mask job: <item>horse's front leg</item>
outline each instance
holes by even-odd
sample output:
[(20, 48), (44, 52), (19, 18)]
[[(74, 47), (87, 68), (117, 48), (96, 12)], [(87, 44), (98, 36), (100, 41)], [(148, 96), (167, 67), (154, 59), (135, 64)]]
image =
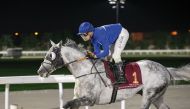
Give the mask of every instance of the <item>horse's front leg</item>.
[(74, 99), (70, 101), (69, 101), (62, 107), (65, 109), (69, 109), (67, 108), (73, 109), (77, 109), (81, 106), (93, 105), (94, 104), (94, 100), (91, 99), (87, 97), (83, 97), (75, 99)]

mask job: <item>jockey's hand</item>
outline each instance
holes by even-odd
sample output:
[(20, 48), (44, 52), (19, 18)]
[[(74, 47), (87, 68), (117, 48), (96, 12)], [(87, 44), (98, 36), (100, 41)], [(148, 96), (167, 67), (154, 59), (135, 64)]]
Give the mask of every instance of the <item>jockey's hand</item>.
[(93, 52), (89, 51), (87, 51), (86, 57), (88, 57), (90, 59), (96, 59), (97, 58), (95, 54)]

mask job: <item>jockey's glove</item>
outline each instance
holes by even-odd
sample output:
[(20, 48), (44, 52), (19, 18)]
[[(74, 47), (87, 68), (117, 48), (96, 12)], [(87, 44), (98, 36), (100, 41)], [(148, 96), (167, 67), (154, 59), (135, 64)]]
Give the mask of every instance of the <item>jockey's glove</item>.
[(95, 54), (93, 52), (89, 51), (87, 51), (86, 57), (88, 57), (90, 59), (96, 59), (97, 58)]

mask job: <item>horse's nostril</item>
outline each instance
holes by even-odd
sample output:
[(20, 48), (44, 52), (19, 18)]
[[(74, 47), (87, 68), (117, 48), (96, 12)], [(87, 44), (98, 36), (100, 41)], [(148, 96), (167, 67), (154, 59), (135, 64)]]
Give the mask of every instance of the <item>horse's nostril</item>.
[(45, 77), (47, 78), (49, 75), (47, 73)]
[(39, 73), (40, 77), (44, 76), (43, 75)]
[(37, 72), (40, 77), (43, 77), (43, 72), (42, 74), (41, 70), (38, 70)]
[(36, 72), (40, 75), (41, 75), (40, 70), (39, 70)]

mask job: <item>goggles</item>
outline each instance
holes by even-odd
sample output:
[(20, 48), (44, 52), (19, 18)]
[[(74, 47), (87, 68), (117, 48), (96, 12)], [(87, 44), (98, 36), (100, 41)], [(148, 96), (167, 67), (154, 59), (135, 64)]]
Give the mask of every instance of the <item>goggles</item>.
[(79, 35), (83, 38), (87, 36), (87, 33), (84, 33)]

